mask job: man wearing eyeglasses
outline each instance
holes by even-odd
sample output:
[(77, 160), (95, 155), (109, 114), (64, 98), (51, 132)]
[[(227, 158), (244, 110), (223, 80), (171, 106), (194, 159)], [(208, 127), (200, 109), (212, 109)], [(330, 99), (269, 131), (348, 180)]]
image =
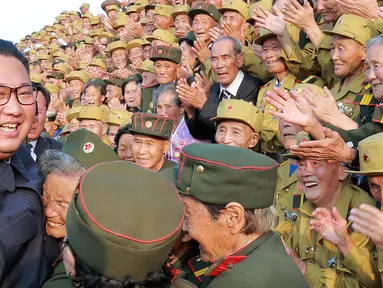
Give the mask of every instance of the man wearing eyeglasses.
[(31, 160), (26, 149), (22, 144), (31, 128), (36, 112), (36, 94), (31, 84), (28, 61), (24, 57), (11, 42), (0, 40), (0, 287), (40, 287), (48, 270), (43, 267), (43, 238), (44, 222), (41, 195), (41, 186), (42, 182), (38, 175), (35, 166), (29, 166)]

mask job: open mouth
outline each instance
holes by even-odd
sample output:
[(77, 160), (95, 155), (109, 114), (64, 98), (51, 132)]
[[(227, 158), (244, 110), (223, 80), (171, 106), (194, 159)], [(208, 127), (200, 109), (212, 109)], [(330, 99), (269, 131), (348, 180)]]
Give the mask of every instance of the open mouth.
[(311, 188), (315, 187), (319, 185), (319, 183), (314, 181), (307, 181), (309, 182), (304, 182), (304, 186), (307, 188)]
[(52, 221), (47, 221), (47, 224), (51, 227), (60, 227), (65, 225), (61, 223), (62, 224), (51, 222)]
[(227, 73), (225, 72), (219, 72), (218, 71), (217, 76), (222, 77), (227, 75)]
[(17, 124), (5, 123), (7, 124), (4, 124), (0, 125), (0, 130), (6, 133), (11, 133), (16, 132), (19, 125)]
[(272, 60), (268, 61), (267, 62), (266, 61), (267, 65), (271, 65), (276, 63), (276, 61), (270, 61)]

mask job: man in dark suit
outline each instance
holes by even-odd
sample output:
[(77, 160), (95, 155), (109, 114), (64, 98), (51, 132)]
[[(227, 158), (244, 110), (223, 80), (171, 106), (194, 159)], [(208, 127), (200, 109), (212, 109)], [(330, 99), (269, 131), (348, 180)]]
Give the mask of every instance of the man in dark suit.
[(239, 99), (256, 104), (259, 89), (263, 84), (261, 80), (253, 77), (241, 70), (244, 61), (241, 44), (237, 39), (230, 37), (222, 37), (213, 44), (211, 52), (211, 63), (217, 82), (212, 85), (207, 99), (202, 87), (203, 85), (198, 80), (190, 88), (185, 81), (180, 80), (178, 87), (179, 96), (184, 103), (186, 110), (185, 116), (187, 125), (192, 136), (197, 139), (204, 140), (214, 140), (215, 130), (215, 123), (210, 120), (217, 115), (217, 107), (222, 100), (229, 99)]
[(36, 112), (36, 91), (30, 82), (28, 61), (11, 42), (0, 40), (0, 81), (1, 85), (0, 110), (0, 287), (40, 287), (42, 283), (41, 279), (42, 271), (43, 247), (44, 216), (41, 195), (42, 181), (37, 173), (37, 169), (28, 169), (34, 165), (26, 164), (28, 153), (21, 144), (27, 136), (33, 123)]
[(48, 149), (54, 149), (61, 150), (64, 144), (60, 142), (53, 139), (47, 138), (40, 136), (43, 131), (46, 119), (47, 109), (50, 103), (50, 95), (46, 88), (38, 83), (34, 83), (34, 85), (37, 89), (37, 105), (38, 111), (31, 129), (28, 135), (28, 148), (32, 157), (35, 161), (39, 159), (43, 152)]

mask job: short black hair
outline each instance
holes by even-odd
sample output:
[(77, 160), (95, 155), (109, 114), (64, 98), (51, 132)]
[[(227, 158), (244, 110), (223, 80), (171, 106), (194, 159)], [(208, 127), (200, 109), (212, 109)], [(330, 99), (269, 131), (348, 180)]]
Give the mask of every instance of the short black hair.
[(93, 86), (100, 91), (101, 95), (104, 96), (106, 95), (106, 88), (107, 86), (104, 80), (100, 78), (94, 78), (92, 79), (91, 79), (85, 84), (84, 89), (84, 93), (88, 87)]
[(12, 42), (6, 40), (0, 39), (0, 55), (3, 56), (13, 57), (20, 61), (22, 63), (26, 70), (29, 76), (30, 72), (29, 67), (29, 63), (27, 59), (16, 47)]
[(42, 84), (34, 82), (32, 82), (33, 86), (37, 88), (38, 92), (39, 90), (43, 95), (45, 99), (46, 103), (46, 109), (48, 109), (48, 107), (51, 101), (51, 97), (50, 93)]
[(116, 151), (118, 150), (119, 142), (119, 141), (122, 136), (123, 135), (127, 134), (131, 134), (130, 132), (131, 126), (132, 125), (128, 124), (124, 126), (120, 128), (119, 128), (115, 136), (115, 139)]

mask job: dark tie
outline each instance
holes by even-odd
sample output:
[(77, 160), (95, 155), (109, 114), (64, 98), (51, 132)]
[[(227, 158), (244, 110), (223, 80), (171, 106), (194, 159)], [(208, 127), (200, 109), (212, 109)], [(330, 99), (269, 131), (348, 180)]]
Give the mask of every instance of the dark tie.
[(7, 191), (12, 192), (15, 190), (15, 180), (13, 172), (11, 165), (4, 161), (0, 161), (0, 186), (1, 186), (7, 190)]
[(27, 146), (28, 150), (31, 151), (33, 147), (34, 146), (30, 143), (28, 143)]
[(222, 89), (221, 96), (221, 101), (228, 99), (232, 99), (231, 98), (233, 95), (231, 93), (224, 89), (223, 91)]

